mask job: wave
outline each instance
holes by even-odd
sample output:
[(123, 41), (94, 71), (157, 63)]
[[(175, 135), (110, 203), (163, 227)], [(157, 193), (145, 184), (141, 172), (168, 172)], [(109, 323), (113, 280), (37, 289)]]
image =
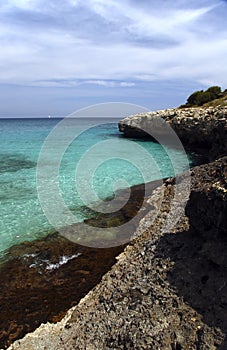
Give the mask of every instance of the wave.
[(38, 255), (39, 254), (24, 254), (23, 257), (25, 259), (35, 258), (33, 263), (29, 265), (29, 268), (34, 268), (38, 269), (40, 268), (44, 269), (48, 271), (52, 271), (57, 269), (66, 264), (71, 260), (72, 260), (82, 255), (82, 253), (78, 253), (70, 256), (64, 255), (59, 257), (59, 261), (56, 263), (52, 263), (50, 260), (46, 259), (40, 259)]

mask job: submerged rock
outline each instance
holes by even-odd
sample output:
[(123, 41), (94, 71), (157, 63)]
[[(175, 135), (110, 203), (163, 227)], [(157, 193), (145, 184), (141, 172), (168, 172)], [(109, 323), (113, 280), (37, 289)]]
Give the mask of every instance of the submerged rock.
[(191, 195), (186, 207), (186, 213), (171, 232), (163, 232), (162, 227), (171, 206), (171, 199), (175, 191), (175, 186), (173, 178), (168, 180), (163, 184), (164, 196), (158, 216), (153, 221), (152, 214), (149, 222), (149, 213), (140, 223), (134, 239), (117, 258), (118, 261), (102, 279), (102, 280), (79, 304), (69, 311), (66, 317), (55, 325), (49, 324), (43, 325), (32, 334), (28, 334), (24, 339), (16, 342), (8, 350), (28, 350), (97, 349), (120, 349), (205, 350), (226, 349), (227, 321), (227, 247), (226, 220), (225, 216), (227, 196), (227, 156), (212, 163), (193, 168), (191, 172), (192, 178), (192, 188)]
[(36, 329), (41, 323), (50, 322), (56, 322), (62, 319), (69, 308), (78, 303), (80, 299), (86, 295), (101, 279), (102, 275), (108, 271), (115, 261), (115, 257), (124, 247), (117, 247), (105, 249), (91, 248), (81, 246), (71, 242), (55, 233), (44, 239), (28, 242), (15, 246), (10, 249), (8, 258), (0, 267), (1, 278), (0, 293), (0, 348), (6, 348), (15, 340)]
[[(184, 146), (199, 153), (204, 152), (208, 160), (218, 160), (191, 169), (191, 194), (183, 214), (184, 187), (175, 199), (176, 187), (175, 179), (168, 179), (145, 200), (145, 210), (135, 231), (122, 233), (122, 238), (133, 235), (134, 239), (117, 258), (117, 263), (113, 265), (115, 255), (123, 250), (123, 246), (110, 251), (102, 249), (97, 253), (95, 247), (87, 251), (86, 259), (79, 265), (73, 263), (81, 260), (85, 253), (72, 243), (64, 243), (65, 250), (59, 250), (57, 255), (48, 245), (32, 250), (29, 242), (22, 266), (18, 260), (16, 251), (14, 258), (4, 271), (6, 284), (2, 286), (4, 298), (9, 300), (8, 306), (3, 311), (6, 321), (15, 300), (15, 289), (23, 290), (22, 296), (25, 300), (30, 289), (39, 290), (41, 283), (37, 271), (47, 270), (46, 279), (46, 286), (38, 299), (33, 295), (38, 310), (48, 308), (47, 316), (44, 321), (59, 321), (63, 316), (58, 308), (59, 301), (64, 302), (76, 288), (70, 284), (73, 278), (79, 278), (78, 290), (84, 285), (84, 294), (95, 284), (96, 268), (100, 280), (102, 273), (110, 269), (96, 286), (56, 324), (45, 324), (11, 345), (8, 350), (28, 350), (97, 349), (101, 350), (114, 349), (195, 350), (227, 350), (227, 230), (226, 213), (227, 191), (227, 157), (216, 159), (226, 154), (227, 146), (226, 107), (210, 108), (173, 109), (142, 114), (126, 118), (119, 123), (119, 129), (128, 137), (145, 137), (148, 133), (169, 143), (168, 134), (159, 117), (163, 118), (179, 136)], [(97, 220), (106, 229), (131, 218), (140, 208), (144, 192), (143, 186), (135, 189), (137, 196), (115, 216), (98, 216), (90, 220), (90, 224), (96, 228)], [(31, 314), (28, 307), (24, 312), (23, 322), (17, 322), (12, 314), (11, 322), (2, 327), (2, 339), (8, 337), (5, 345), (23, 336), (26, 331), (26, 317), (31, 316), (35, 322), (37, 316), (35, 312)], [(175, 214), (181, 209), (181, 219), (168, 232), (164, 227), (167, 220), (175, 222)], [(27, 283), (24, 265), (28, 266), (32, 274), (36, 270), (35, 285)], [(55, 300), (47, 287), (51, 283), (58, 288), (58, 294), (62, 293), (61, 298)], [(62, 271), (67, 271), (69, 287), (64, 283)], [(10, 299), (10, 285), (14, 285), (14, 300)], [(18, 263), (20, 272), (14, 281), (15, 270)], [(38, 268), (33, 270), (31, 260), (39, 263)], [(179, 179), (183, 184), (185, 176)], [(160, 193), (164, 194), (160, 203)], [(92, 265), (87, 266), (87, 258)], [(152, 215), (156, 209), (158, 215)], [(20, 297), (16, 305), (20, 305)], [(53, 270), (48, 270), (49, 265)]]

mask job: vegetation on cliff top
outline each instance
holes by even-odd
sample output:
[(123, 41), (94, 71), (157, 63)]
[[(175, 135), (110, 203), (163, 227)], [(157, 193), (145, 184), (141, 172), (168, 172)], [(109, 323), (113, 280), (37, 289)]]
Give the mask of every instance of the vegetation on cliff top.
[(211, 86), (211, 87), (204, 91), (202, 90), (193, 92), (187, 99), (187, 103), (179, 107), (183, 108), (192, 107), (202, 106), (206, 107), (213, 106), (211, 107), (222, 106), (226, 106), (227, 104), (227, 89), (223, 90), (222, 92), (221, 87), (217, 86)]

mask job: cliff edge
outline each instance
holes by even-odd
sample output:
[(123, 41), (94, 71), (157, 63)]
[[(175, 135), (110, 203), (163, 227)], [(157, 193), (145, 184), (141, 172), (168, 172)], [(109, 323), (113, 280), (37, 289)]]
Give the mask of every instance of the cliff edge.
[(176, 133), (185, 148), (198, 153), (202, 153), (206, 157), (208, 161), (212, 161), (227, 154), (227, 106), (222, 107), (199, 107), (180, 109), (182, 108), (177, 108), (139, 114), (125, 118), (119, 122), (119, 130), (123, 133), (125, 137), (136, 138), (141, 138), (153, 136), (154, 139), (160, 133), (165, 134), (165, 124), (157, 123), (160, 119), (168, 124)]

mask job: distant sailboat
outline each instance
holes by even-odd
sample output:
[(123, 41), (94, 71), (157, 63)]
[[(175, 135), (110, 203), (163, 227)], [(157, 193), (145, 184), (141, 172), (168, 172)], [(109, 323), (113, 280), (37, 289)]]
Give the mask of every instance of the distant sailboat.
[(49, 115), (48, 117), (50, 120), (51, 116), (51, 115)]

